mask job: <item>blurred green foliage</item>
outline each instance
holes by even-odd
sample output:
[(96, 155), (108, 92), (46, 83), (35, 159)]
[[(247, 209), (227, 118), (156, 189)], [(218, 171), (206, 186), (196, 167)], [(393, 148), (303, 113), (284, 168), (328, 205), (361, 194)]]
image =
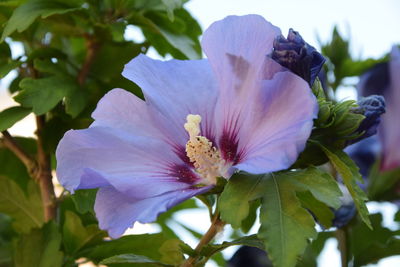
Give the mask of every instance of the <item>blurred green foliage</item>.
[(387, 55), (381, 58), (375, 59), (372, 58), (362, 59), (352, 57), (351, 46), (351, 40), (349, 36), (347, 39), (341, 35), (336, 25), (332, 33), (331, 40), (325, 43), (320, 42), (322, 54), (327, 57), (328, 60), (324, 67), (326, 74), (327, 82), (327, 86), (335, 92), (340, 85), (348, 85), (355, 86), (355, 84), (345, 84), (344, 79), (348, 77), (355, 77), (359, 76), (376, 64), (389, 60)]

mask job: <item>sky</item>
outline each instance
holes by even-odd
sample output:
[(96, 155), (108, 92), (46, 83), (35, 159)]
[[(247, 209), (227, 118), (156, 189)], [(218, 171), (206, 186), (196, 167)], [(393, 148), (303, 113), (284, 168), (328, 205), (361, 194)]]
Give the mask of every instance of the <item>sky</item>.
[[(351, 51), (355, 58), (380, 57), (390, 51), (392, 44), (400, 44), (400, 0), (272, 0), (192, 0), (184, 5), (198, 21), (204, 30), (213, 22), (229, 15), (260, 14), (273, 24), (281, 28), (283, 35), (287, 34), (289, 28), (299, 31), (305, 40), (318, 49), (321, 40), (323, 44), (330, 38), (334, 25), (338, 25), (340, 33), (351, 38)], [(340, 265), (340, 259), (336, 249), (336, 241), (330, 240), (320, 259), (321, 266), (335, 267)], [(34, 126), (32, 115), (17, 124), (9, 131), (13, 134), (32, 137)], [(208, 226), (202, 219), (207, 214), (185, 214), (177, 216), (182, 220), (202, 231), (206, 230)], [(12, 75), (0, 82), (0, 111), (15, 104), (12, 99), (6, 92), (5, 88)], [(393, 212), (393, 207), (389, 205), (384, 207), (374, 204), (369, 205), (370, 210), (384, 210), (387, 215), (386, 218), (388, 225)], [(400, 258), (391, 259), (380, 262), (379, 267), (399, 266)], [(14, 55), (18, 54), (19, 47), (14, 47)], [(354, 97), (345, 92), (343, 97)], [(145, 232), (150, 228), (143, 227)], [(187, 237), (189, 243), (193, 242)], [(227, 252), (228, 256), (233, 250)]]

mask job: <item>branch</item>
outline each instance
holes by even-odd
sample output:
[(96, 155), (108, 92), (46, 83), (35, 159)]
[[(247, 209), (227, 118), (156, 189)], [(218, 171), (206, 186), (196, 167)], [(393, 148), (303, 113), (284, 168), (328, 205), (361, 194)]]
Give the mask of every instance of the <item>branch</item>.
[(83, 85), (89, 72), (91, 66), (100, 47), (100, 42), (99, 44), (96, 40), (92, 39), (90, 35), (85, 35), (87, 48), (87, 53), (85, 59), (85, 60), (79, 73), (77, 78), (79, 85)]
[(43, 134), (43, 130), (45, 123), (45, 116), (36, 116), (37, 132), (38, 139), (37, 142), (37, 150), (38, 162), (39, 170), (37, 175), (37, 179), (39, 183), (44, 211), (45, 222), (46, 221), (56, 218), (56, 200), (53, 183), (52, 182), (51, 163), (50, 156), (44, 149)]
[(198, 256), (203, 248), (206, 245), (211, 242), (214, 238), (223, 228), (225, 224), (226, 223), (219, 219), (219, 213), (217, 213), (214, 217), (213, 219), (210, 227), (203, 237), (200, 240), (198, 244), (195, 249), (196, 254), (197, 256), (191, 256), (180, 266), (183, 267), (193, 267), (197, 260), (198, 260)]
[(34, 158), (31, 157), (16, 141), (9, 133), (7, 130), (3, 131), (2, 132), (3, 137), (2, 141), (3, 145), (16, 155), (23, 163), (26, 167), (28, 171), (28, 172), (32, 177), (36, 176), (38, 169), (37, 163)]

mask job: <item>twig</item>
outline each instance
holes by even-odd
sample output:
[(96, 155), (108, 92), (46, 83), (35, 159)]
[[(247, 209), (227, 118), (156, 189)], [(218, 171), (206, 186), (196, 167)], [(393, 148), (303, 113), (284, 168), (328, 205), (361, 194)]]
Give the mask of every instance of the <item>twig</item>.
[(56, 200), (53, 183), (52, 182), (51, 165), (50, 156), (44, 149), (43, 134), (43, 130), (45, 123), (45, 116), (36, 116), (37, 132), (38, 139), (37, 142), (37, 153), (39, 170), (37, 176), (40, 188), (44, 212), (45, 221), (48, 221), (56, 217)]
[(77, 78), (79, 85), (83, 85), (89, 72), (91, 66), (100, 47), (100, 43), (93, 39), (90, 35), (86, 34), (85, 37), (86, 39), (87, 51), (86, 55), (85, 60), (79, 73)]
[(30, 156), (16, 141), (9, 133), (6, 129), (5, 131), (2, 131), (3, 138), (2, 141), (3, 145), (16, 155), (23, 163), (26, 167), (28, 171), (28, 172), (32, 177), (36, 176), (38, 171), (38, 167), (36, 162), (35, 159)]
[(196, 255), (197, 256), (191, 256), (180, 266), (183, 267), (193, 267), (197, 260), (200, 255), (199, 254), (205, 245), (206, 245), (213, 240), (216, 235), (222, 230), (225, 224), (226, 223), (219, 219), (219, 213), (214, 216), (211, 225), (208, 230), (200, 240), (198, 244), (195, 249)]

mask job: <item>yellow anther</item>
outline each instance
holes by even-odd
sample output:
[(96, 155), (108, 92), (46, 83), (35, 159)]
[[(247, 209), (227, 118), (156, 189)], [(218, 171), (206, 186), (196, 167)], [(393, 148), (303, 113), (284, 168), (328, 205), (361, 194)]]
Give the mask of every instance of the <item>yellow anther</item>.
[(220, 151), (214, 147), (211, 141), (205, 137), (200, 135), (200, 128), (201, 116), (197, 115), (189, 114), (187, 117), (187, 121), (184, 125), (185, 130), (189, 133), (189, 140), (186, 145), (186, 152), (188, 157), (193, 164), (196, 170), (203, 179), (204, 184), (216, 184), (216, 178), (220, 176), (227, 178), (227, 170), (229, 166), (226, 166), (225, 161), (221, 157)]

